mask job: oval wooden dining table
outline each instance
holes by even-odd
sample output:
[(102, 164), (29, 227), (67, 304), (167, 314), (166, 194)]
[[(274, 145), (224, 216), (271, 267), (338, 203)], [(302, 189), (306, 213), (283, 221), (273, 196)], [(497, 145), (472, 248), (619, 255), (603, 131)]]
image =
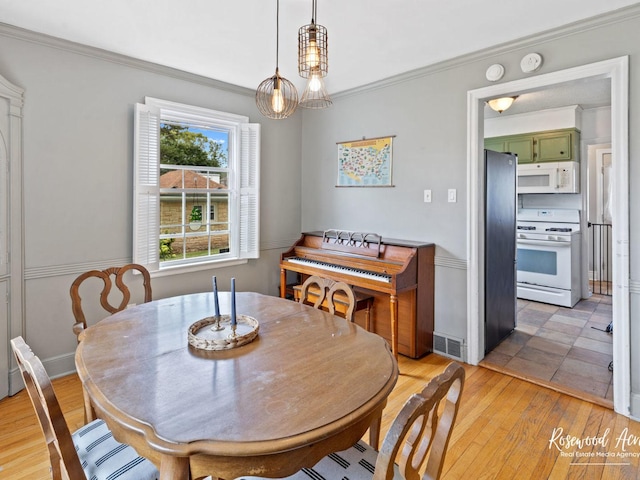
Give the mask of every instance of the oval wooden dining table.
[[(255, 318), (259, 323), (259, 335), (248, 344), (233, 349), (213, 351), (202, 350), (189, 346), (187, 334), (190, 324), (214, 314), (213, 293), (199, 293), (163, 299), (135, 306), (113, 315), (88, 328), (76, 351), (77, 371), (98, 417), (104, 419), (118, 440), (129, 444), (159, 466), (161, 480), (186, 479), (209, 475), (230, 480), (243, 475), (282, 477), (314, 464), (325, 455), (350, 447), (372, 426), (376, 444), (382, 411), (398, 377), (397, 364), (385, 340), (339, 317), (292, 301), (256, 293), (242, 292), (236, 294), (237, 313)], [(230, 313), (230, 293), (220, 292), (220, 314)]]

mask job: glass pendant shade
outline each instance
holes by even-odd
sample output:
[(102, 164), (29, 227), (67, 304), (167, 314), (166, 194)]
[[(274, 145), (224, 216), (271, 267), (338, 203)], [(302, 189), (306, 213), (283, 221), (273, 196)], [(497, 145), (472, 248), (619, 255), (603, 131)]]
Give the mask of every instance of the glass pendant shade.
[(276, 68), (276, 72), (274, 76), (266, 79), (259, 85), (256, 91), (256, 104), (260, 112), (265, 116), (272, 119), (285, 119), (294, 113), (298, 104), (298, 94), (294, 85), (288, 80), (280, 76), (278, 68)]
[(319, 71), (313, 71), (308, 81), (300, 102), (300, 106), (304, 108), (315, 109), (320, 109), (328, 107), (333, 104), (325, 88), (324, 81)]
[(326, 76), (328, 72), (328, 46), (327, 31), (324, 26), (315, 24), (312, 19), (312, 24), (300, 26), (298, 40), (298, 71), (300, 76), (304, 78), (309, 78), (314, 71), (318, 71), (322, 77)]

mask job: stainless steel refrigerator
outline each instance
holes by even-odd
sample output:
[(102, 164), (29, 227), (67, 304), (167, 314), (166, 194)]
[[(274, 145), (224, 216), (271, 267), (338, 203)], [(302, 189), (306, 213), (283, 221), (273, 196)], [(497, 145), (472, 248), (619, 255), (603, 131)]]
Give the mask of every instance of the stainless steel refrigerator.
[(484, 297), (485, 329), (485, 353), (490, 352), (515, 329), (516, 319), (516, 199), (517, 155), (485, 150), (485, 233), (484, 238), (485, 248), (484, 269), (485, 293)]

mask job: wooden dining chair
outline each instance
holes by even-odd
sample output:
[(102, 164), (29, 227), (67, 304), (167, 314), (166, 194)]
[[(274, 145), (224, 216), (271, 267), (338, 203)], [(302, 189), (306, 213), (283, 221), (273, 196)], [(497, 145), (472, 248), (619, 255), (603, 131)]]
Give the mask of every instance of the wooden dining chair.
[[(142, 276), (142, 284), (144, 292), (144, 303), (150, 302), (152, 298), (150, 275), (147, 269), (141, 265), (132, 263), (119, 267), (111, 267), (104, 270), (90, 270), (77, 277), (71, 285), (70, 292), (72, 303), (72, 310), (75, 320), (73, 331), (80, 342), (88, 325), (82, 306), (82, 299), (80, 295), (80, 287), (87, 279), (96, 278), (102, 280), (103, 286), (100, 296), (100, 306), (111, 315), (123, 310), (128, 306), (131, 299), (131, 292), (124, 281), (124, 274), (134, 270), (139, 272)], [(88, 423), (96, 419), (89, 397), (83, 388), (85, 420)], [(114, 282), (123, 297), (119, 305), (112, 305), (109, 300)]]
[[(326, 295), (326, 299), (329, 311), (332, 314), (343, 315), (347, 320), (352, 321), (354, 320), (354, 312), (356, 304), (356, 300), (355, 295), (350, 286), (343, 282), (334, 282), (330, 287)], [(335, 309), (338, 303), (346, 303), (346, 310), (343, 314)]]
[[(70, 293), (72, 301), (72, 309), (75, 320), (73, 327), (73, 331), (80, 342), (84, 331), (87, 327), (87, 323), (85, 314), (82, 308), (82, 301), (79, 291), (81, 284), (86, 280), (90, 278), (98, 278), (102, 280), (104, 285), (100, 295), (100, 303), (103, 309), (112, 314), (125, 309), (129, 304), (131, 297), (131, 293), (124, 281), (123, 277), (126, 272), (133, 270), (139, 271), (142, 276), (144, 292), (144, 303), (152, 301), (152, 293), (150, 275), (147, 269), (141, 265), (132, 263), (119, 267), (113, 267), (102, 270), (92, 270), (84, 273), (77, 277), (72, 284), (70, 289)], [(112, 290), (113, 283), (112, 276), (115, 278), (115, 284), (122, 295), (122, 299), (119, 305), (112, 305), (109, 301), (109, 296)]]
[(338, 315), (350, 321), (354, 321), (354, 312), (356, 305), (356, 298), (354, 293), (350, 286), (343, 282), (338, 282), (314, 275), (307, 278), (301, 288), (299, 301), (304, 304), (311, 305), (315, 308), (326, 308), (331, 314)]
[(20, 336), (11, 340), (11, 345), (27, 390), (46, 441), (50, 462), (52, 477), (55, 480), (69, 479), (74, 480), (86, 479), (105, 480), (109, 478), (117, 478), (121, 480), (150, 480), (159, 478), (159, 472), (149, 460), (139, 456), (132, 447), (115, 441), (111, 432), (102, 420), (95, 420), (71, 434), (66, 422), (49, 377), (39, 359)]
[[(432, 379), (421, 392), (412, 395), (399, 412), (384, 438), (382, 448), (378, 452), (361, 440), (349, 449), (326, 456), (312, 468), (303, 469), (285, 480), (334, 479), (367, 480), (415, 479), (435, 480), (440, 478), (448, 445), (459, 408), (465, 377), (465, 371), (461, 365), (452, 361), (442, 373)], [(257, 480), (261, 477), (241, 477), (236, 480)]]
[(311, 275), (302, 284), (298, 301), (301, 303), (312, 306), (319, 309), (325, 300), (327, 291), (327, 283), (332, 281), (315, 275)]

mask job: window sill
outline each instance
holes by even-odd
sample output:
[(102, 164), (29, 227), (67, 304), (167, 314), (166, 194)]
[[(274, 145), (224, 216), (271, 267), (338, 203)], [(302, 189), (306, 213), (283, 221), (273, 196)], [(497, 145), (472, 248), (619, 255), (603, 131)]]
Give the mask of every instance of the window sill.
[(195, 264), (181, 265), (166, 267), (156, 271), (150, 271), (150, 276), (153, 278), (158, 277), (162, 277), (180, 274), (190, 273), (204, 270), (208, 270), (218, 268), (223, 268), (238, 265), (245, 264), (249, 261), (246, 259), (231, 259), (227, 260), (221, 260), (205, 262)]

